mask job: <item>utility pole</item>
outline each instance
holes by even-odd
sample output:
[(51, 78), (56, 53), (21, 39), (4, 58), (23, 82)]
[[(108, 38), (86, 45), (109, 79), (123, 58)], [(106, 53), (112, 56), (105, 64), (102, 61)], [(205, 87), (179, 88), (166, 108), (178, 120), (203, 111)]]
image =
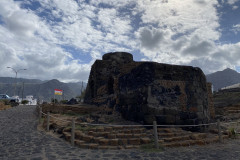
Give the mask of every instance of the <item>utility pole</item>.
[(81, 96), (80, 101), (81, 102), (82, 102), (82, 98), (83, 88), (83, 80), (82, 82), (81, 89), (81, 93), (80, 98)]
[(19, 71), (24, 70), (28, 70), (26, 69), (21, 69), (17, 70), (11, 67), (6, 67), (12, 69), (15, 73), (16, 74), (15, 77), (15, 83), (14, 92), (14, 96), (17, 96), (15, 95), (16, 93), (16, 89), (17, 79), (17, 75)]
[(24, 83), (23, 81), (22, 90), (22, 100), (23, 102), (23, 98), (24, 88)]

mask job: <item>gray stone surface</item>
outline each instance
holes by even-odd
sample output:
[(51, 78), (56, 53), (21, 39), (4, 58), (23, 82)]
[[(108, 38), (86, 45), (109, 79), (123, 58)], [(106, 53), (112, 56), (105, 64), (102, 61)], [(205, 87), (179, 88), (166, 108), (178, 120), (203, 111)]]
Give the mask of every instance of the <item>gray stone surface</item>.
[(97, 159), (134, 159), (139, 160), (178, 159), (219, 159), (217, 160), (226, 159), (239, 159), (240, 155), (239, 147), (240, 145), (240, 140), (232, 140), (225, 142), (222, 144), (214, 144), (206, 146), (200, 146), (166, 149), (163, 151), (158, 153), (154, 153), (144, 152), (140, 150), (94, 150), (82, 149), (75, 147), (73, 147), (68, 143), (61, 139), (53, 137), (47, 134), (37, 131), (37, 122), (36, 107), (32, 106), (20, 106), (3, 111), (0, 111), (0, 160), (40, 160), (44, 159), (48, 160), (63, 159), (82, 159), (90, 159), (88, 160)]

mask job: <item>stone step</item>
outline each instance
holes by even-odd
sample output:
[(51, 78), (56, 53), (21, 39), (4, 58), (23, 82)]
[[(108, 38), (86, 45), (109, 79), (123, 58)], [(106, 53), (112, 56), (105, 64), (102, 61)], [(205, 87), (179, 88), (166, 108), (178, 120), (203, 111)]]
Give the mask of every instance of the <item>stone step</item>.
[(161, 137), (166, 138), (164, 137), (168, 138), (166, 137), (171, 137), (185, 135), (189, 135), (193, 132), (174, 132), (170, 133), (158, 133), (158, 137)]
[(227, 110), (228, 113), (240, 113), (240, 110), (238, 109), (234, 110)]
[(182, 132), (187, 132), (183, 130), (184, 129), (178, 128), (159, 128), (156, 130), (160, 133), (169, 133)]
[(87, 143), (83, 141), (79, 140), (75, 140), (75, 145), (81, 148), (88, 149), (114, 149), (112, 150), (117, 149), (136, 149), (140, 147), (140, 145), (123, 145), (125, 146), (121, 145), (101, 145), (97, 143)]
[[(98, 137), (87, 135), (80, 131), (76, 131), (75, 134), (75, 139), (78, 140), (83, 141), (87, 143), (97, 143), (101, 145), (108, 145), (112, 146), (123, 145), (135, 145), (146, 144), (151, 142), (151, 139), (147, 137), (143, 137), (138, 135), (139, 136), (134, 137), (133, 135), (135, 134), (130, 134), (129, 136), (125, 134), (124, 134), (121, 136), (114, 136), (116, 137), (111, 136), (111, 139), (108, 135), (108, 137)], [(71, 136), (70, 132), (64, 132), (64, 134), (66, 138), (66, 140), (70, 141), (71, 137)]]
[(162, 138), (163, 141), (166, 142), (181, 141), (182, 140), (189, 140), (192, 138), (188, 135), (186, 136), (179, 136), (168, 138)]
[[(136, 138), (147, 137), (149, 136), (145, 133), (121, 133), (105, 132), (100, 132), (88, 131), (87, 135), (93, 136), (96, 137), (103, 137), (111, 139), (118, 138)], [(84, 133), (80, 131), (77, 132), (76, 130), (76, 137), (79, 137), (80, 140), (81, 138), (85, 133)]]
[[(219, 142), (219, 137), (217, 136), (213, 136), (215, 137), (209, 137), (201, 139), (197, 139), (183, 140), (177, 141), (165, 142), (165, 141), (161, 143), (162, 146), (167, 147), (175, 147), (186, 146), (199, 145), (203, 145)], [(226, 135), (223, 135), (223, 139), (225, 139), (230, 138)]]
[(136, 128), (138, 129), (134, 129), (122, 130), (125, 131), (124, 134), (127, 130), (128, 132), (131, 131), (131, 133), (136, 134), (145, 133), (146, 129), (144, 128)]
[(70, 142), (71, 140), (71, 136), (70, 132), (63, 132), (64, 138), (65, 136), (66, 141), (69, 141)]

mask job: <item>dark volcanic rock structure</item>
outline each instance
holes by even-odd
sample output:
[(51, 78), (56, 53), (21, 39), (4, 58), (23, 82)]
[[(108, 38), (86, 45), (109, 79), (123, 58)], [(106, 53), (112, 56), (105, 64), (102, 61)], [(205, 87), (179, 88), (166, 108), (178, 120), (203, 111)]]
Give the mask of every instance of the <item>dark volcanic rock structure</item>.
[(209, 95), (211, 95), (211, 91), (208, 92), (208, 89), (205, 76), (201, 69), (193, 67), (164, 64), (152, 62), (134, 62), (132, 54), (122, 52), (104, 54), (102, 60), (98, 60), (92, 65), (85, 97), (85, 103), (94, 104), (100, 106), (105, 106), (121, 113), (124, 118), (131, 120), (148, 124), (152, 124), (153, 120), (157, 120), (158, 124), (194, 124), (207, 123), (210, 119), (210, 111), (209, 106), (211, 106)]

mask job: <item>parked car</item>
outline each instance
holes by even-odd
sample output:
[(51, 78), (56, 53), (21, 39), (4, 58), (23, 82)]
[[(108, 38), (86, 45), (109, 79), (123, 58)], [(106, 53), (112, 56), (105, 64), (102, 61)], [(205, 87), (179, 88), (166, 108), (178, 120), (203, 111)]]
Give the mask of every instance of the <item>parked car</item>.
[(6, 94), (0, 94), (0, 101), (2, 99), (9, 100), (11, 102), (19, 103), (19, 99), (17, 98), (11, 97)]

